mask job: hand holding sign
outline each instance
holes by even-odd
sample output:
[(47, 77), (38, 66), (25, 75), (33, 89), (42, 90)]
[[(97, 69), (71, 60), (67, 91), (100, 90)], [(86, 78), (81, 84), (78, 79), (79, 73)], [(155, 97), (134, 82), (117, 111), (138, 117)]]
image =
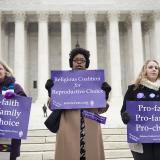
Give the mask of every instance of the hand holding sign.
[(110, 92), (111, 91), (111, 87), (107, 82), (103, 82), (101, 88), (103, 90), (107, 92)]
[(13, 92), (6, 92), (4, 96), (6, 99), (10, 99), (16, 96), (17, 95)]
[(105, 90), (106, 97), (106, 101), (108, 98), (109, 94), (111, 90), (111, 86), (106, 82), (103, 82), (101, 88), (104, 92)]
[(52, 79), (48, 79), (45, 85), (45, 87), (48, 91), (48, 96), (51, 97), (51, 89), (54, 85), (54, 83)]
[(122, 120), (124, 124), (127, 124), (130, 120), (130, 118), (128, 112), (123, 112), (122, 115)]

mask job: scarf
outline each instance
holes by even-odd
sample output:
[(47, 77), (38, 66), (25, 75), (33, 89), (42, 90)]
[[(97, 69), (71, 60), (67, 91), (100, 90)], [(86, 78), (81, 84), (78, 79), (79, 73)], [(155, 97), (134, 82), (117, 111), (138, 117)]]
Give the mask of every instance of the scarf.
[(1, 94), (4, 95), (7, 93), (5, 92), (14, 92), (14, 88), (15, 78), (13, 77), (4, 77), (6, 78), (2, 81), (0, 81)]
[(157, 91), (160, 89), (160, 79), (159, 79), (154, 82), (152, 82), (146, 79), (145, 79), (139, 84), (141, 84), (146, 87)]

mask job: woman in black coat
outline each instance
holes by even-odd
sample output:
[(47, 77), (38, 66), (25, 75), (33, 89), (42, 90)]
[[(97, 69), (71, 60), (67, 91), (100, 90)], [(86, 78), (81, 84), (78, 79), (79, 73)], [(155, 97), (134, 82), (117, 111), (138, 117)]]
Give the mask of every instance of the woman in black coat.
[[(148, 60), (144, 65), (135, 83), (135, 84), (129, 86), (124, 98), (123, 105), (121, 111), (121, 115), (123, 123), (126, 124), (129, 122), (130, 118), (127, 112), (126, 111), (126, 101), (160, 101), (160, 69), (159, 64), (157, 61), (153, 60)], [(160, 144), (158, 143), (145, 143), (141, 144), (134, 143), (130, 144), (129, 144), (134, 160), (160, 160)]]
[[(20, 85), (15, 83), (15, 78), (13, 76), (12, 71), (4, 62), (0, 61), (0, 94), (4, 95), (4, 97), (8, 99), (13, 97), (17, 94), (22, 96), (26, 96), (26, 95), (23, 90), (21, 86)], [(3, 159), (12, 160), (16, 160), (17, 157), (20, 156), (20, 152), (21, 140), (19, 139), (0, 139), (0, 157)], [(6, 154), (4, 154), (4, 150), (3, 145), (6, 141), (7, 151), (6, 149)], [(2, 151), (3, 153), (4, 159), (1, 155)], [(7, 152), (8, 152), (10, 153), (7, 154)], [(2, 142), (3, 140), (3, 143)]]

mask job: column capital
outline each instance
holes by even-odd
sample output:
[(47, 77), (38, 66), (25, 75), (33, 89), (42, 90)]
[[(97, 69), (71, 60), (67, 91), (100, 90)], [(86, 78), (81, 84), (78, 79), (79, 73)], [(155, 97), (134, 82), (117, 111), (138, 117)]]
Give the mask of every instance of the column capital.
[(130, 15), (129, 17), (128, 15), (125, 21), (125, 24), (127, 27), (128, 28), (132, 26), (132, 23), (130, 19)]
[(106, 20), (104, 23), (105, 28), (108, 29), (109, 28), (109, 24)]
[(95, 21), (96, 19), (96, 17), (97, 13), (92, 11), (86, 11), (85, 14), (86, 21)]
[(134, 11), (130, 12), (131, 19), (134, 20), (140, 20), (142, 15), (142, 12), (138, 11)]
[(47, 12), (38, 12), (37, 15), (39, 21), (48, 21), (48, 19), (49, 13)]
[(61, 21), (62, 20), (70, 21), (72, 16), (72, 12), (68, 11), (64, 11), (60, 12)]
[(154, 11), (153, 14), (154, 20), (159, 20), (160, 18), (160, 11)]
[(142, 30), (145, 32), (148, 32), (153, 26), (154, 25), (150, 22), (144, 22), (142, 26)]
[(107, 14), (107, 18), (110, 20), (114, 20), (118, 21), (120, 16), (120, 12), (118, 11), (108, 11)]
[(26, 16), (25, 13), (26, 12), (22, 12), (18, 11), (19, 12), (14, 12), (14, 15), (15, 21), (25, 21)]

